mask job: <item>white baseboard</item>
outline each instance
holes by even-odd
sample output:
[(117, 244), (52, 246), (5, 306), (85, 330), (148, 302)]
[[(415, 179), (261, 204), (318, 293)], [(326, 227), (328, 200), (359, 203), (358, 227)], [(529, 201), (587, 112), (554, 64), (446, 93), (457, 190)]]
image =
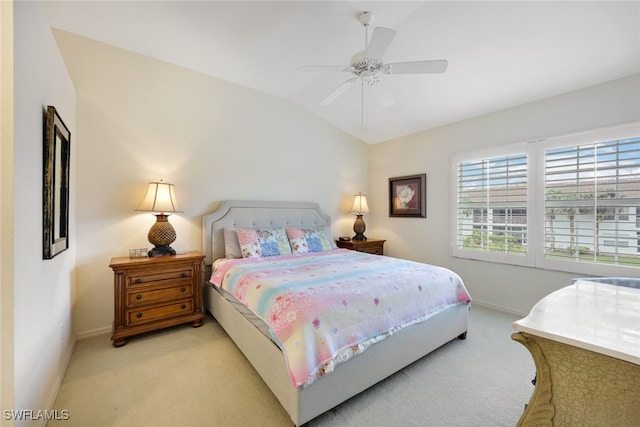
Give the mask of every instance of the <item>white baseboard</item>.
[(79, 339), (84, 339), (88, 338), (105, 334), (108, 334), (112, 332), (112, 328), (109, 326), (105, 327), (97, 328), (90, 330), (89, 330), (76, 334), (76, 339), (81, 340)]
[(473, 299), (471, 304), (481, 306), (499, 311), (509, 314), (524, 317), (525, 317), (529, 314), (525, 313), (505, 307), (489, 303), (475, 299)]

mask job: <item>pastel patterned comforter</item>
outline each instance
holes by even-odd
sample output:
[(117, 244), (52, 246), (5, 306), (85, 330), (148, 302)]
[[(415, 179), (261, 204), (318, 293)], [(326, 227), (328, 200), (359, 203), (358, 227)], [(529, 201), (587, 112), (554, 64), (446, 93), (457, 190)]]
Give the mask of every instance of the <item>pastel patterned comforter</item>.
[(228, 291), (269, 325), (272, 338), (283, 350), (293, 384), (297, 386), (309, 384), (319, 377), (332, 371), (336, 365), (365, 350), (373, 344), (403, 328), (426, 320), (452, 305), (469, 302), (471, 298), (459, 276), (447, 269), (420, 263), (341, 249), (331, 251), (258, 258), (233, 259), (224, 263), (215, 270), (211, 279), (212, 284)]

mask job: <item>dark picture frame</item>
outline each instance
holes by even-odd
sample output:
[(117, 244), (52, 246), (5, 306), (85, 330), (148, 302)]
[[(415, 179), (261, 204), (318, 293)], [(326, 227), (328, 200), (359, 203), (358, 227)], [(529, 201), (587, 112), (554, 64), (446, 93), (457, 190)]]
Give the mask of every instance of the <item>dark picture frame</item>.
[(413, 175), (400, 177), (389, 178), (389, 217), (411, 217), (426, 218), (426, 174)]
[(69, 192), (70, 170), (70, 148), (71, 134), (53, 106), (47, 106), (45, 116), (43, 154), (43, 259), (51, 259), (69, 248)]

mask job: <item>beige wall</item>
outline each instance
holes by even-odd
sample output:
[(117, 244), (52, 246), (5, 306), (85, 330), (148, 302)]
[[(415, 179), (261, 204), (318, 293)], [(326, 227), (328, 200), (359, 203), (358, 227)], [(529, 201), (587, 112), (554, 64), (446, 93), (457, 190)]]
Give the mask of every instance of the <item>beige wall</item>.
[(220, 201), (227, 199), (300, 200), (317, 202), (334, 219), (333, 236), (350, 232), (353, 219), (346, 211), (354, 193), (368, 191), (368, 146), (289, 102), (218, 79), (67, 33), (54, 31), (77, 91), (78, 154), (77, 217), (78, 246), (76, 267), (78, 283), (75, 311), (77, 332), (82, 336), (109, 330), (113, 320), (113, 275), (108, 266), (111, 256), (127, 256), (128, 248), (147, 247), (146, 233), (156, 219), (151, 214), (134, 211), (144, 195), (147, 182), (160, 179), (174, 183), (183, 212), (169, 217), (179, 237), (172, 246), (178, 251), (202, 250), (202, 216), (215, 208)]
[[(75, 335), (72, 328), (72, 311), (74, 295), (77, 237), (75, 224), (76, 200), (73, 190), (70, 199), (70, 249), (49, 260), (42, 260), (42, 197), (43, 115), (47, 105), (55, 106), (71, 133), (71, 189), (77, 186), (76, 174), (77, 154), (75, 95), (73, 86), (42, 10), (42, 4), (37, 2), (14, 2), (14, 161), (14, 233), (13, 237), (14, 265), (13, 311), (14, 333), (14, 375), (15, 395), (13, 407), (4, 409), (48, 409), (53, 404), (75, 342)], [(39, 424), (35, 421), (19, 425)]]
[[(388, 239), (384, 252), (391, 255), (449, 267), (461, 275), (475, 300), (504, 310), (524, 314), (543, 296), (568, 284), (571, 278), (580, 275), (454, 258), (450, 256), (450, 161), (452, 154), (480, 148), (529, 141), (640, 120), (640, 74), (630, 77), (453, 124), (373, 146), (371, 152), (369, 193), (373, 219), (369, 223), (368, 235)], [(388, 177), (427, 173), (427, 219), (388, 218)]]
[[(13, 3), (2, 1), (0, 5), (0, 408), (13, 408), (14, 397), (13, 316), (14, 256), (13, 241), (14, 218), (13, 157), (13, 10)], [(5, 426), (13, 425), (12, 420), (2, 420), (0, 425)]]

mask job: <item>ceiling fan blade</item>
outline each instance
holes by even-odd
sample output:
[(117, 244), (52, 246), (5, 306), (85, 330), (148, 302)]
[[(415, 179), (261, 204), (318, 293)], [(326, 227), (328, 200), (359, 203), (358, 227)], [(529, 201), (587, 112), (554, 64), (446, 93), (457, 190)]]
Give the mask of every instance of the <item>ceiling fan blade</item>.
[(320, 102), (319, 106), (325, 106), (330, 104), (334, 101), (351, 87), (355, 82), (358, 78), (353, 78), (344, 82), (328, 95), (324, 100)]
[(372, 86), (372, 90), (377, 98), (381, 106), (384, 108), (388, 107), (396, 103), (396, 101), (389, 89), (382, 84), (379, 83)]
[(387, 50), (391, 43), (395, 37), (397, 31), (382, 27), (376, 27), (373, 33), (369, 44), (367, 48), (366, 55), (369, 58), (379, 61), (381, 61), (384, 54)]
[(349, 67), (347, 66), (333, 65), (329, 65), (325, 66), (319, 65), (321, 66), (298, 66), (295, 70), (295, 72), (319, 72), (340, 71), (348, 71)]
[(448, 64), (448, 60), (427, 60), (423, 61), (402, 62), (386, 64), (385, 71), (388, 74), (414, 74), (437, 73), (443, 73), (446, 69)]

